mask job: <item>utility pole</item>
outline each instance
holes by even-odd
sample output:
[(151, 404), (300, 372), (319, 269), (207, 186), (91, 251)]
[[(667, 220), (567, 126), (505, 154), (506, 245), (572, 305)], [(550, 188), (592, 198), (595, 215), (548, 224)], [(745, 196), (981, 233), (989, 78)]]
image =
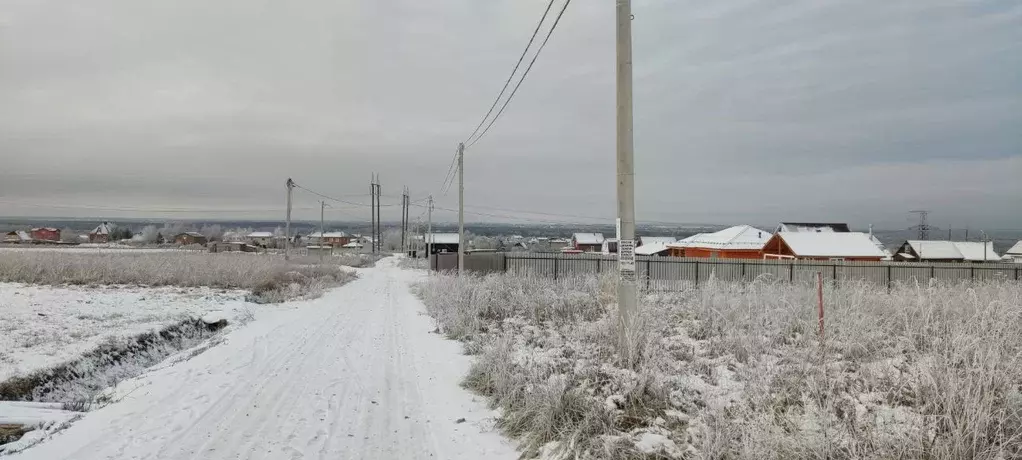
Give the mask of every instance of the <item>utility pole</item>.
[(370, 223), (369, 232), (370, 246), (372, 244), (373, 254), (376, 254), (376, 174), (374, 173), (371, 180), (369, 182), (369, 195), (371, 196), (369, 206), (369, 219)]
[(984, 258), (983, 262), (986, 263), (988, 254), (987, 251), (988, 242), (989, 240), (987, 236), (983, 230), (980, 231), (981, 235), (981, 239), (984, 249)]
[(633, 361), (633, 347), (631, 341), (633, 317), (636, 313), (637, 294), (636, 283), (636, 271), (634, 249), (635, 228), (634, 199), (633, 104), (632, 100), (633, 88), (632, 59), (631, 0), (617, 0), (617, 50), (617, 185), (619, 242), (618, 251), (619, 264), (618, 299), (620, 322), (619, 338), (620, 354), (630, 367)]
[(325, 230), (324, 221), (325, 223), (324, 214), (325, 206), (325, 201), (321, 201), (321, 221), (320, 226), (319, 249), (320, 263), (324, 262), (323, 261), (324, 244)]
[(404, 252), (406, 251), (406, 246), (407, 210), (408, 201), (407, 190), (406, 186), (402, 194), (401, 229), (401, 251)]
[(291, 237), (290, 230), (292, 203), (292, 191), (295, 185), (294, 181), (289, 177), (286, 182), (287, 194), (286, 217), (285, 256), (285, 260), (289, 260), (290, 256)]
[(426, 245), (427, 270), (431, 269), (431, 260), (432, 252), (431, 248), (432, 244), (432, 220), (433, 200), (433, 196), (429, 194), (427, 211), (428, 215), (428, 227), (427, 234), (423, 237)]
[(382, 244), (382, 232), (381, 209), (382, 188), (379, 180), (379, 176), (377, 173), (376, 178), (376, 235), (374, 238), (374, 243), (376, 244), (377, 250), (381, 252), (383, 251)]
[(464, 257), (466, 242), (464, 232), (464, 147), (464, 143), (459, 143), (458, 150), (458, 161), (459, 185), (459, 233), (458, 256), (458, 276), (464, 276)]

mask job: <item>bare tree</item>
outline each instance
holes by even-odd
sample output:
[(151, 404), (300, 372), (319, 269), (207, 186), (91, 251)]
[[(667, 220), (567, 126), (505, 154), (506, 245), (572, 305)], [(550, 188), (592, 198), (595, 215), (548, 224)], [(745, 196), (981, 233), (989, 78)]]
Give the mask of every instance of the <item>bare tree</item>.
[(143, 227), (140, 232), (136, 235), (138, 240), (145, 243), (157, 243), (159, 238), (160, 232), (155, 225), (148, 225)]
[(200, 229), (200, 233), (201, 233), (210, 241), (221, 241), (224, 232), (219, 224), (214, 224), (212, 225), (205, 225)]
[(78, 235), (73, 229), (69, 228), (64, 228), (60, 233), (60, 241), (65, 242), (78, 242)]

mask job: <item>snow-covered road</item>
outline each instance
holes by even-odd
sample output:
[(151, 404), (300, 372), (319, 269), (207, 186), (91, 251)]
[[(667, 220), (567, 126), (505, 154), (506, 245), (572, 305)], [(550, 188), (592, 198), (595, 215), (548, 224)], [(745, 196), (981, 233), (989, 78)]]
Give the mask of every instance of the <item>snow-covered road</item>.
[(93, 412), (45, 442), (11, 457), (15, 459), (298, 459), (517, 459), (513, 446), (492, 429), (492, 415), (482, 401), (457, 385), (470, 364), (459, 344), (430, 333), (435, 326), (408, 289), (409, 282), (425, 275), (396, 268), (394, 257), (381, 261), (376, 268), (360, 270), (362, 278), (292, 310), (262, 314), (251, 324), (228, 335), (225, 342), (189, 360), (159, 368), (123, 385), (118, 391), (125, 399)]

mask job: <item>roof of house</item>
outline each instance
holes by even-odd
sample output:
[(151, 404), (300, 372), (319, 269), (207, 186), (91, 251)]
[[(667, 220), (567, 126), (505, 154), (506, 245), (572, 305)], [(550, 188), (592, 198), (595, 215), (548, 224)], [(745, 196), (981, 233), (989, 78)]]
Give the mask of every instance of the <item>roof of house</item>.
[[(920, 260), (963, 260), (964, 256), (959, 250), (956, 244), (950, 241), (908, 240), (907, 242), (915, 253), (919, 256)], [(905, 257), (903, 253), (902, 257)]]
[[(323, 238), (340, 238), (349, 237), (349, 235), (342, 231), (329, 231), (322, 234)], [(312, 238), (320, 238), (322, 232), (313, 232), (306, 236)]]
[(664, 245), (677, 242), (678, 241), (676, 237), (668, 236), (643, 236), (639, 238), (643, 245), (654, 244), (664, 244)]
[[(30, 241), (32, 240), (31, 236), (28, 232), (24, 231), (11, 231), (6, 233), (6, 236), (11, 237), (15, 237), (21, 241)], [(12, 238), (7, 238), (10, 239)]]
[(52, 232), (59, 231), (58, 229), (50, 227), (39, 227), (35, 228), (32, 228), (31, 231), (48, 231)]
[(661, 242), (656, 242), (652, 243), (648, 243), (641, 246), (637, 247), (634, 251), (636, 255), (652, 255), (660, 253), (669, 250), (669, 247), (665, 244)]
[(110, 231), (110, 227), (108, 223), (104, 222), (95, 228), (90, 234), (99, 235), (109, 235)]
[(458, 233), (432, 233), (428, 235), (428, 244), (459, 244), (460, 239)]
[(812, 223), (790, 222), (781, 222), (777, 228), (777, 232), (851, 232), (847, 223)]
[(699, 247), (717, 249), (742, 250), (757, 250), (763, 247), (772, 235), (768, 232), (746, 225), (739, 225), (712, 233), (703, 233), (694, 235), (672, 244), (667, 245), (673, 247)]
[(795, 255), (805, 257), (877, 257), (882, 258), (886, 255), (876, 246), (868, 234), (859, 232), (778, 232), (777, 236), (782, 239)]
[(198, 238), (199, 237), (204, 237), (206, 236), (198, 232), (191, 231), (189, 232), (183, 232), (177, 235), (177, 236), (186, 235)]
[(885, 259), (889, 259), (893, 257), (893, 255), (891, 251), (887, 249), (885, 245), (874, 235), (870, 232), (869, 236), (871, 240), (885, 255)]
[(1022, 241), (1019, 241), (1009, 249), (1006, 251), (1005, 255), (1022, 255)]
[(247, 238), (269, 238), (273, 237), (273, 233), (271, 232), (262, 231), (258, 232), (251, 232), (246, 235)]
[(592, 245), (602, 245), (605, 239), (602, 233), (573, 233), (573, 239), (577, 244)]
[(982, 262), (984, 261), (991, 262), (1001, 261), (1001, 257), (994, 251), (993, 242), (953, 242), (963, 257), (965, 261)]
[(361, 248), (364, 246), (363, 245), (357, 242), (353, 241), (342, 246), (342, 248)]

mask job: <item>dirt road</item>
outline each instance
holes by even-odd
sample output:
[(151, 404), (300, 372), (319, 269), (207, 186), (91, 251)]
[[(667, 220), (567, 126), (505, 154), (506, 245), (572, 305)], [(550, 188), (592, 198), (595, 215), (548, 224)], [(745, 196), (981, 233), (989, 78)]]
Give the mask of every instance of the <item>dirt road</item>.
[(316, 300), (298, 303), (295, 308), (266, 314), (226, 336), (226, 342), (190, 359), (154, 370), (122, 385), (123, 400), (92, 412), (66, 430), (40, 444), (9, 458), (18, 459), (413, 459), (517, 459), (513, 446), (492, 430), (492, 416), (481, 400), (457, 386), (469, 366), (459, 344), (430, 333), (435, 326), (408, 289), (409, 283), (424, 275), (397, 269), (393, 258), (382, 261), (377, 268), (361, 270), (361, 278)]

